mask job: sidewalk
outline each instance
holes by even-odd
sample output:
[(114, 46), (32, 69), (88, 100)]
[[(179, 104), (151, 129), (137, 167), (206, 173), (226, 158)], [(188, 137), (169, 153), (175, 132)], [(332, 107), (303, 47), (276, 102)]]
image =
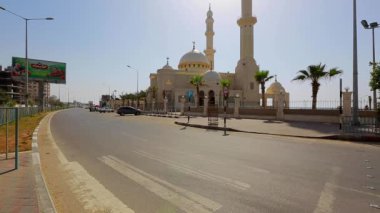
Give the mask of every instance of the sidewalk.
[(38, 205), (37, 186), (35, 179), (33, 162), (32, 161), (32, 151), (25, 152), (19, 153), (19, 166), (17, 170), (14, 170), (15, 166), (14, 154), (9, 156), (8, 160), (5, 160), (5, 155), (1, 155), (0, 160), (0, 212), (12, 212), (16, 213), (21, 212), (41, 212)]
[[(293, 137), (308, 138), (338, 139), (340, 136), (339, 124), (324, 123), (306, 122), (292, 122), (282, 121), (268, 120), (246, 119), (241, 119), (227, 118), (226, 123), (227, 131), (233, 131), (251, 133), (272, 135)], [(218, 126), (208, 126), (208, 117), (191, 117), (189, 124), (187, 121), (187, 117), (181, 117), (175, 121), (176, 124), (181, 125), (201, 128), (212, 129), (224, 130), (224, 122), (223, 118), (218, 118)]]
[(0, 213), (37, 213), (41, 212), (46, 213), (52, 213), (56, 212), (43, 178), (40, 166), (40, 158), (37, 141), (38, 130), (38, 126), (33, 133), (32, 142), (32, 151), (23, 152), (19, 152), (19, 162), (18, 169), (15, 171), (15, 160), (14, 153), (9, 154), (7, 160), (5, 154), (0, 155)]

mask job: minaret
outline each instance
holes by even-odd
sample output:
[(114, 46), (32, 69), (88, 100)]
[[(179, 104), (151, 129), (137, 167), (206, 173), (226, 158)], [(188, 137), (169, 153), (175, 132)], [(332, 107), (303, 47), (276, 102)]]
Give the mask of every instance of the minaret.
[(213, 18), (213, 13), (211, 9), (211, 5), (210, 3), (209, 10), (207, 13), (206, 26), (206, 34), (205, 32), (206, 38), (206, 49), (204, 52), (206, 55), (210, 63), (211, 70), (214, 70), (214, 55), (216, 51), (215, 50), (213, 47), (213, 38), (215, 34), (213, 30), (214, 19)]
[(242, 17), (238, 20), (238, 24), (240, 28), (241, 33), (240, 44), (240, 59), (250, 58), (254, 58), (254, 45), (253, 36), (254, 38), (253, 30), (253, 26), (257, 21), (256, 17), (252, 17), (252, 0), (242, 0)]
[(248, 102), (253, 103), (258, 106), (260, 103), (259, 84), (254, 78), (255, 74), (259, 69), (254, 58), (254, 34), (253, 25), (257, 23), (257, 18), (252, 16), (252, 0), (242, 0), (241, 3), (242, 12), (242, 16), (237, 22), (240, 28), (240, 59), (236, 68), (235, 73), (235, 82), (234, 89), (242, 91), (242, 100)]

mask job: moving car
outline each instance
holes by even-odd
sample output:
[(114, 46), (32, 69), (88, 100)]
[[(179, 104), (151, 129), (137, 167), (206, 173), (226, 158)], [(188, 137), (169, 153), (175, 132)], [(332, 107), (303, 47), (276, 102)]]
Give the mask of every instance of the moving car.
[(107, 107), (103, 107), (98, 110), (100, 113), (112, 112), (115, 111), (111, 108)]
[(117, 111), (117, 115), (118, 113), (121, 117), (122, 116), (126, 114), (130, 114), (139, 115), (142, 113), (141, 110), (131, 107), (127, 106), (123, 106), (125, 107), (120, 107)]

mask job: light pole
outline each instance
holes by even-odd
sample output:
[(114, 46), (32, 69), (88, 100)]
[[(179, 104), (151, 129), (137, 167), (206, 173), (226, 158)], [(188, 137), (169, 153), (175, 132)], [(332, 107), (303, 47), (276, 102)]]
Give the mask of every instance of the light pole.
[(113, 103), (113, 109), (115, 109), (116, 98), (115, 94), (117, 91), (118, 90), (114, 90), (113, 93), (112, 97)]
[(28, 21), (41, 20), (52, 20), (54, 19), (50, 17), (44, 18), (26, 18), (15, 13), (6, 9), (5, 8), (0, 6), (0, 9), (8, 12), (24, 20), (25, 22), (25, 62), (26, 66), (25, 70), (26, 74), (26, 81), (25, 86), (26, 84), (25, 95), (25, 103), (26, 107), (28, 107), (28, 103), (29, 87), (29, 73), (28, 54)]
[[(361, 23), (365, 29), (372, 29), (372, 34), (373, 52), (373, 58), (372, 63), (370, 62), (371, 66), (372, 64), (372, 70), (374, 74), (376, 66), (375, 55), (375, 28), (378, 28), (379, 26), (380, 25), (376, 22), (373, 22), (369, 24), (368, 23), (366, 20), (362, 20)], [(373, 98), (374, 110), (378, 109), (377, 108), (377, 103), (376, 90), (375, 88), (371, 88), (373, 89)]]
[(354, 126), (359, 124), (358, 113), (358, 66), (357, 59), (358, 61), (357, 48), (357, 17), (356, 4), (356, 0), (353, 0), (353, 109), (352, 114), (353, 118), (353, 122)]
[(138, 70), (134, 68), (129, 65), (127, 65), (127, 67), (135, 71), (136, 71), (137, 75), (137, 86), (136, 95), (138, 95), (139, 91), (139, 71)]

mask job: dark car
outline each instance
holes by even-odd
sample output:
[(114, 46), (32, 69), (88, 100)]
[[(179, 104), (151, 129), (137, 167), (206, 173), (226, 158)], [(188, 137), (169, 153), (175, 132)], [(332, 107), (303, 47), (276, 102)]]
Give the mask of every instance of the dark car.
[(125, 106), (126, 107), (121, 107), (117, 110), (117, 114), (121, 115), (122, 116), (126, 114), (130, 114), (139, 115), (141, 114), (141, 110), (131, 107)]

